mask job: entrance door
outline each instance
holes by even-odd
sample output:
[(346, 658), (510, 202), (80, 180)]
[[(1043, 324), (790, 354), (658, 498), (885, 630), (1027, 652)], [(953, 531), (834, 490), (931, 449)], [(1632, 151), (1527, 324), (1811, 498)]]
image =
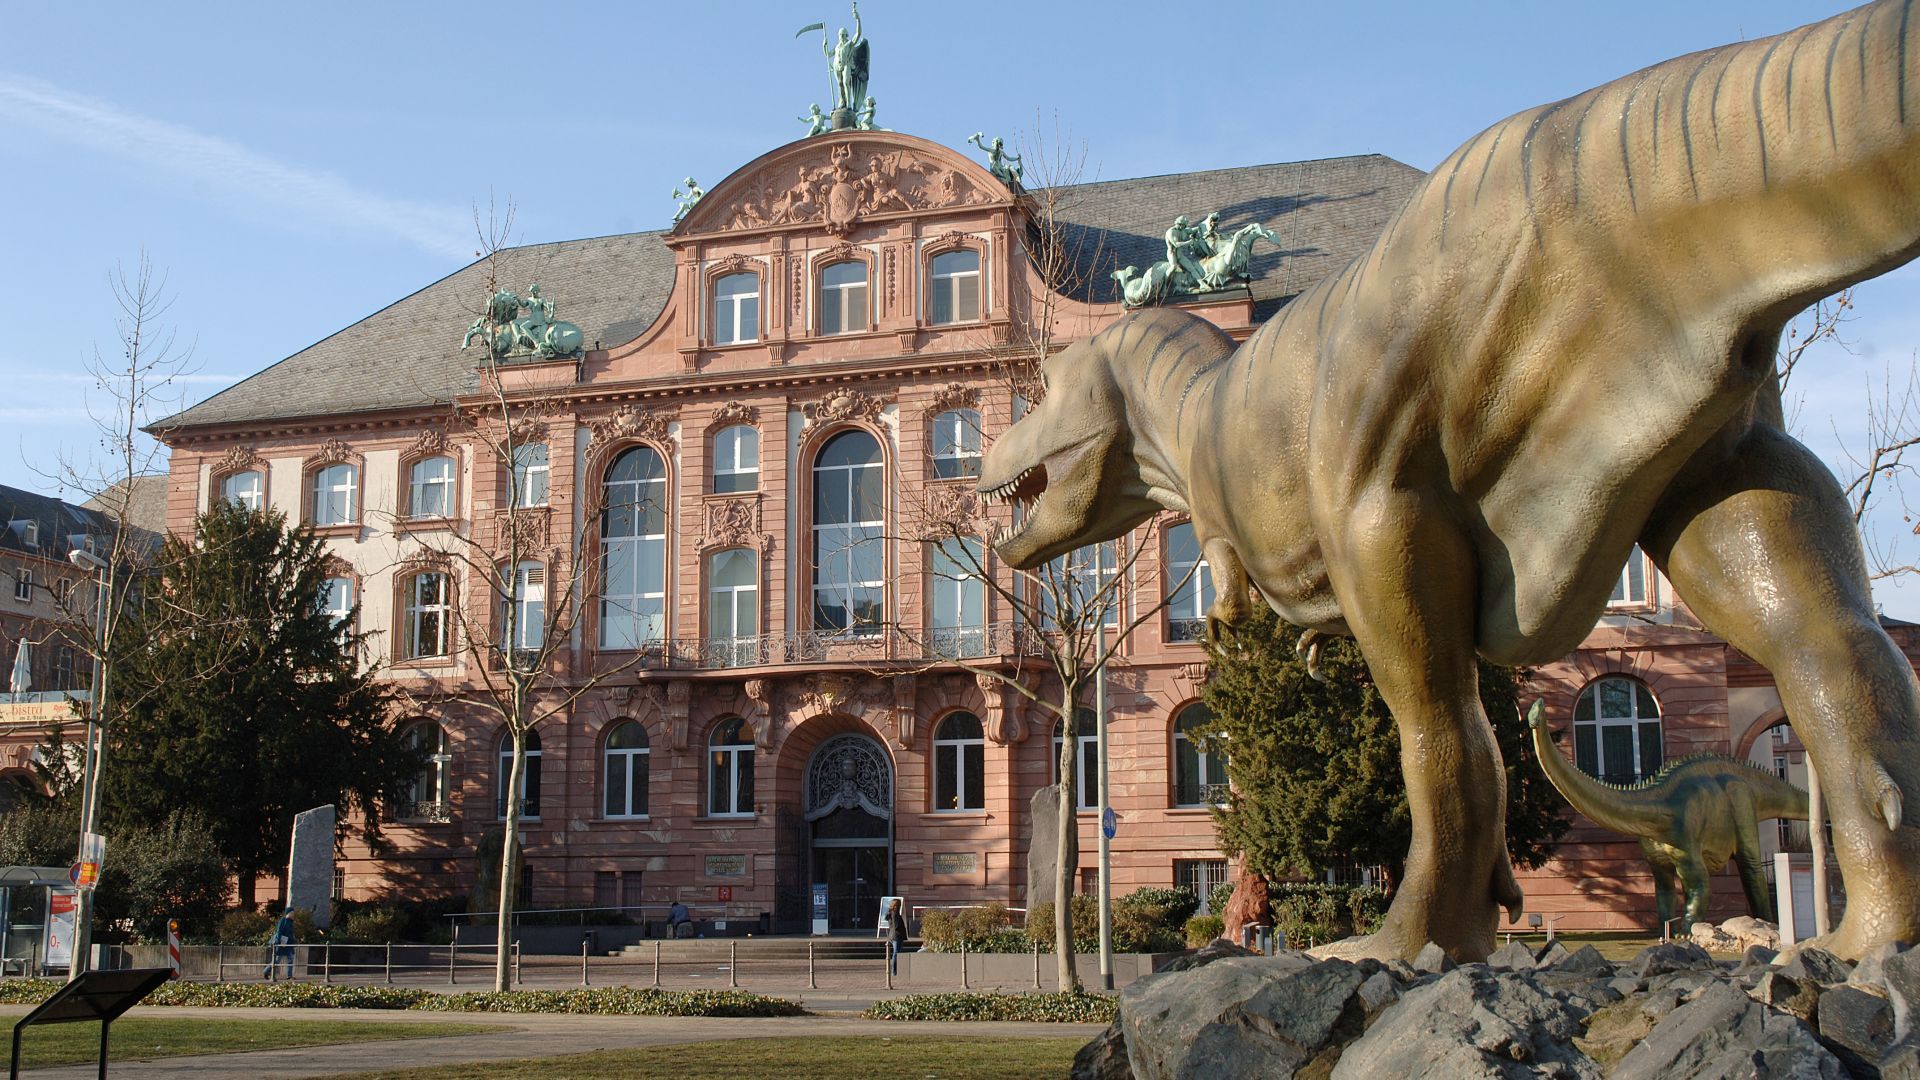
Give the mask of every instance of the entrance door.
[(830, 930), (873, 931), (877, 925), (880, 899), (889, 889), (888, 849), (884, 847), (820, 847), (815, 850), (816, 878), (828, 886), (828, 922)]

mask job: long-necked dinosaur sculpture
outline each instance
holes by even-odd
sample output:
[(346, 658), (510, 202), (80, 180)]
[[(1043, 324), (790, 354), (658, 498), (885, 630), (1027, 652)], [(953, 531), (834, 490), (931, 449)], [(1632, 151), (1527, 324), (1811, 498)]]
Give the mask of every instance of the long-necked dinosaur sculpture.
[(1911, 260), (1920, 248), (1920, 24), (1911, 0), (1883, 0), (1810, 26), (1665, 62), (1588, 92), (1518, 114), (1475, 136), (1434, 170), (1367, 253), (1301, 294), (1238, 348), (1198, 318), (1167, 310), (1134, 313), (1044, 363), (1047, 399), (992, 447), (979, 489), (1032, 502), (1023, 527), (996, 545), (1010, 565), (1029, 568), (1082, 545), (1118, 535), (1163, 508), (1189, 511), (1209, 558), (1233, 561), (1288, 622), (1357, 639), (1399, 727), (1414, 832), (1403, 878), (1382, 929), (1352, 951), (1406, 957), (1432, 939), (1459, 960), (1483, 957), (1493, 946), (1497, 902), (1517, 914), (1521, 897), (1504, 846), (1505, 779), (1476, 691), (1474, 653), (1514, 665), (1550, 662), (1574, 649), (1597, 620), (1633, 544), (1642, 544), (1702, 621), (1769, 669), (1824, 781), (1850, 904), (1823, 948), (1856, 957), (1885, 941), (1920, 941), (1920, 831), (1906, 816), (1920, 787), (1920, 737), (1914, 672), (1876, 622), (1858, 534), (1832, 474), (1783, 430), (1773, 360), (1784, 322), (1817, 298)]
[(1630, 786), (1613, 785), (1594, 778), (1565, 759), (1551, 741), (1542, 703), (1537, 700), (1527, 714), (1534, 748), (1546, 776), (1576, 810), (1604, 828), (1636, 838), (1652, 868), (1657, 908), (1663, 925), (1674, 917), (1675, 879), (1681, 884), (1687, 926), (1707, 919), (1711, 875), (1732, 859), (1736, 863), (1751, 915), (1772, 918), (1758, 825), (1768, 819), (1808, 820), (1808, 793), (1749, 763), (1718, 754), (1701, 754), (1668, 762), (1650, 778)]

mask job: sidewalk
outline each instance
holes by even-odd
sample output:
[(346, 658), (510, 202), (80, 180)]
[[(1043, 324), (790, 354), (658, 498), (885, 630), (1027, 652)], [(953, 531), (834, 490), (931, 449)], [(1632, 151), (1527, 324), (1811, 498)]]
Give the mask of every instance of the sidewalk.
[[(160, 1059), (115, 1058), (109, 1073), (161, 1080), (249, 1080), (324, 1077), (375, 1069), (456, 1064), (479, 1061), (538, 1058), (667, 1044), (748, 1038), (875, 1035), (887, 1036), (930, 1035), (965, 1037), (1091, 1039), (1102, 1027), (1084, 1024), (891, 1022), (832, 1016), (750, 1019), (569, 1016), (538, 1014), (452, 1014), (362, 1010), (141, 1007), (129, 1016), (219, 1019), (343, 1020), (402, 1023), (456, 1021), (497, 1026), (496, 1032), (369, 1044), (344, 1044)], [(91, 1080), (98, 1072), (92, 1063), (24, 1071), (37, 1080)], [(24, 1008), (8, 1008), (6, 1014), (24, 1013)]]

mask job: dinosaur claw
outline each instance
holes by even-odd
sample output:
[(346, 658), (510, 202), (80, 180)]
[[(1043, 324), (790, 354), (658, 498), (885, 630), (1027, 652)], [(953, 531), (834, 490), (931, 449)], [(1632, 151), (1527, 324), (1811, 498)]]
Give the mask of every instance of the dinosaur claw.
[(1304, 653), (1308, 674), (1314, 681), (1325, 684), (1327, 680), (1320, 668), (1320, 660), (1323, 637), (1318, 631), (1309, 629), (1301, 634), (1296, 644), (1296, 653)]
[(1876, 764), (1874, 768), (1874, 806), (1890, 831), (1898, 828), (1904, 816), (1904, 802), (1901, 790), (1884, 768)]

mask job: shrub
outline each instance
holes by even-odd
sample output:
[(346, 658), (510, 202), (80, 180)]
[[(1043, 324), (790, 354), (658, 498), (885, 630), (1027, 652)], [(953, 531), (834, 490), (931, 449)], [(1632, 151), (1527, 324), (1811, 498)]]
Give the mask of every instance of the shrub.
[(1022, 1021), (1110, 1024), (1116, 1016), (1117, 998), (1107, 995), (1068, 992), (1017, 994), (990, 992), (964, 992), (907, 996), (877, 1002), (863, 1014), (870, 1019), (912, 1021)]
[(261, 983), (214, 983), (175, 981), (163, 984), (143, 1003), (153, 1005), (188, 1006), (304, 1008), (325, 1009), (348, 1008), (397, 1010), (410, 1008), (435, 995), (430, 991), (408, 988), (297, 982)]
[(1389, 897), (1385, 890), (1375, 886), (1361, 886), (1353, 889), (1349, 897), (1349, 914), (1352, 934), (1368, 934), (1377, 931), (1383, 922), (1389, 903)]
[(556, 991), (541, 990), (431, 995), (411, 1007), (423, 1011), (655, 1016), (766, 1017), (805, 1015), (805, 1010), (792, 1002), (735, 990), (672, 991), (624, 986)]
[(1305, 947), (1309, 941), (1320, 943), (1376, 929), (1385, 915), (1386, 894), (1377, 887), (1294, 882), (1271, 885), (1269, 893), (1274, 913), (1276, 930), (1286, 935), (1290, 947)]
[(393, 906), (365, 907), (346, 915), (331, 936), (335, 941), (360, 944), (392, 944), (406, 941), (408, 919), (405, 913)]
[(127, 922), (142, 941), (165, 941), (167, 919), (177, 917), (188, 935), (204, 934), (225, 911), (231, 882), (214, 832), (201, 815), (188, 811), (175, 813), (159, 823), (131, 828), (117, 833), (96, 894), (97, 918), (103, 923)]
[(1197, 911), (1199, 903), (1197, 895), (1189, 888), (1181, 886), (1170, 888), (1142, 887), (1127, 895), (1116, 899), (1115, 906), (1139, 904), (1153, 905), (1164, 909), (1166, 923), (1171, 929), (1180, 927)]
[(1208, 904), (1210, 912), (1214, 915), (1223, 917), (1231, 901), (1234, 889), (1234, 883), (1230, 880), (1216, 886), (1209, 891)]
[(272, 913), (235, 909), (227, 912), (218, 919), (215, 925), (215, 944), (260, 945), (269, 943), (277, 919)]
[[(1072, 896), (1073, 944), (1075, 953), (1090, 953), (1098, 951), (1098, 904), (1096, 898), (1086, 895)], [(1030, 944), (1037, 944), (1044, 953), (1053, 951), (1055, 940), (1054, 905), (1050, 902), (1033, 905), (1029, 910), (1026, 931)]]
[[(959, 952), (963, 947), (970, 952), (1000, 951), (1026, 951), (1025, 935), (1011, 934), (1012, 916), (1004, 905), (993, 903), (957, 910), (935, 909), (928, 911), (921, 921), (921, 937), (928, 952)], [(1010, 936), (1018, 942), (1012, 950), (1003, 947)]]
[(1218, 915), (1196, 915), (1187, 920), (1184, 929), (1185, 943), (1191, 948), (1201, 948), (1223, 935), (1225, 927), (1223, 918)]
[[(1136, 953), (1179, 951), (1183, 946), (1180, 935), (1169, 919), (1168, 909), (1157, 904), (1135, 903), (1115, 903), (1112, 915), (1112, 946), (1115, 952)], [(1097, 922), (1095, 936), (1097, 942)]]

